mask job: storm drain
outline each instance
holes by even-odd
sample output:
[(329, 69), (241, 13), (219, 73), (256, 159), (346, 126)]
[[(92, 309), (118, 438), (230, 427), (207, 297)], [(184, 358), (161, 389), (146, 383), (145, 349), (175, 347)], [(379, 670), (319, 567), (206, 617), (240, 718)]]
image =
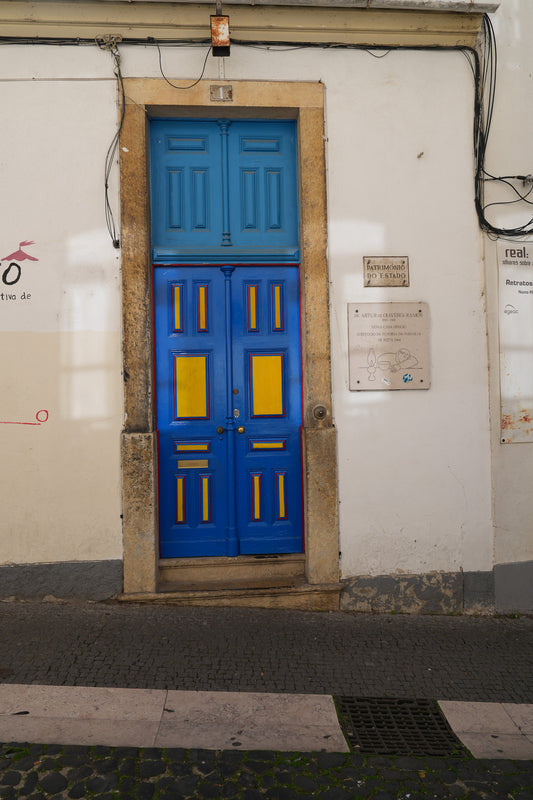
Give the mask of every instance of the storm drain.
[(369, 754), (428, 756), (450, 756), (465, 753), (463, 746), (451, 729), (435, 701), (423, 699), (355, 698), (354, 697), (334, 697), (337, 707), (341, 726), (348, 742), (354, 751)]

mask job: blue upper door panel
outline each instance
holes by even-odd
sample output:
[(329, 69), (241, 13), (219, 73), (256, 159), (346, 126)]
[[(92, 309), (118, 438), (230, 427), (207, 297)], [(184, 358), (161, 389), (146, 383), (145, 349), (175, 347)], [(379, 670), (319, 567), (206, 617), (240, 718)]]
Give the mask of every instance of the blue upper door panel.
[(249, 253), (257, 249), (274, 253), (291, 251), (298, 243), (298, 207), (296, 169), (296, 129), (293, 121), (255, 122), (242, 121), (235, 124), (233, 132), (229, 139), (229, 159), (234, 171), (231, 189), (230, 216), (232, 243), (237, 248), (246, 248)]
[(155, 263), (227, 263), (249, 262), (262, 263), (299, 261), (298, 205), (296, 171), (296, 124), (292, 121), (171, 120), (157, 119), (150, 122), (151, 160), (152, 229), (153, 259)]
[(152, 120), (151, 127), (152, 190), (152, 240), (154, 247), (175, 250), (185, 247), (192, 247), (210, 249), (219, 245), (222, 235), (222, 218), (220, 212), (221, 175), (220, 171), (221, 149), (221, 139), (218, 128), (209, 121), (180, 121)]

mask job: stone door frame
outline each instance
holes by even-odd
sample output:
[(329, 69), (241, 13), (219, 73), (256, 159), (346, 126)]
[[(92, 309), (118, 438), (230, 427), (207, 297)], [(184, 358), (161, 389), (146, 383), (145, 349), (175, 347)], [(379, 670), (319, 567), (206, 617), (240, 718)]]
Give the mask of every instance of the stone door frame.
[[(328, 273), (326, 257), (326, 196), (324, 142), (324, 85), (313, 82), (285, 82), (225, 81), (213, 88), (213, 81), (201, 81), (193, 88), (181, 93), (160, 79), (125, 79), (126, 108), (120, 139), (123, 324), (124, 426), (121, 439), (123, 511), (124, 595), (150, 595), (157, 592), (159, 559), (157, 464), (157, 435), (155, 429), (153, 358), (153, 313), (149, 202), (148, 119), (155, 116), (175, 117), (284, 118), (297, 119), (301, 258), (302, 380), (304, 421), (302, 429), (305, 543), (305, 576), (309, 585), (339, 584), (336, 432), (332, 422)], [(217, 99), (220, 85), (231, 86), (232, 101), (222, 103)]]

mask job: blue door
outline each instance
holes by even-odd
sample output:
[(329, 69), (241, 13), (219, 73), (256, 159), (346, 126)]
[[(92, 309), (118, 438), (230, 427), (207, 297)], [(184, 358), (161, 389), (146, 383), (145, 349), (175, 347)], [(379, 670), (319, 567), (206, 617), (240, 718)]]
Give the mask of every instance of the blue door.
[(294, 130), (293, 123), (157, 120), (151, 128), (152, 182), (152, 236), (154, 267), (157, 423), (159, 446), (160, 519), (161, 557), (220, 556), (301, 552), (303, 541), (300, 429), (302, 424), (298, 245)]

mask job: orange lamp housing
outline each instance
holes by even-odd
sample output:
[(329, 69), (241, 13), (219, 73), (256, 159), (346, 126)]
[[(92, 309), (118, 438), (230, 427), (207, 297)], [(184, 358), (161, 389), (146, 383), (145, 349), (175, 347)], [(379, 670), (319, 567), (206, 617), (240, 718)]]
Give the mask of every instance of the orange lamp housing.
[(210, 16), (211, 28), (211, 33), (212, 55), (219, 57), (230, 56), (230, 43), (229, 20), (229, 16), (217, 15)]

